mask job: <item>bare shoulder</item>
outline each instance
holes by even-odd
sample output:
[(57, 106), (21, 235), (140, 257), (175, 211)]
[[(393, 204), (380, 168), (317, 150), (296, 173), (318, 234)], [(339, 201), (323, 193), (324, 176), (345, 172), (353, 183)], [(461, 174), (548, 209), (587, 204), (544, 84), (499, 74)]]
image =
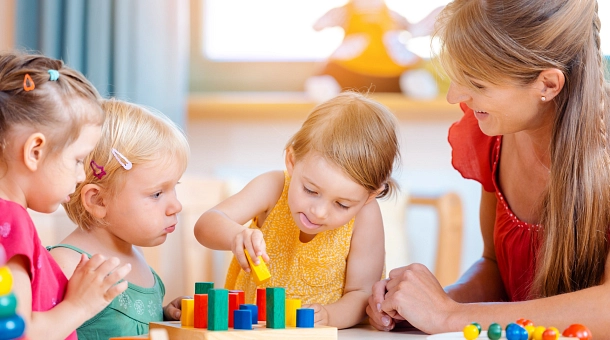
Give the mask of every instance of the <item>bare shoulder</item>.
[(264, 173), (258, 176), (245, 186), (241, 192), (255, 194), (258, 199), (267, 202), (267, 205), (272, 206), (277, 202), (283, 190), (285, 181), (285, 175), (283, 171), (278, 170)]
[(67, 278), (70, 279), (76, 268), (81, 258), (81, 254), (71, 249), (65, 248), (55, 248), (50, 251), (50, 253), (61, 269)]

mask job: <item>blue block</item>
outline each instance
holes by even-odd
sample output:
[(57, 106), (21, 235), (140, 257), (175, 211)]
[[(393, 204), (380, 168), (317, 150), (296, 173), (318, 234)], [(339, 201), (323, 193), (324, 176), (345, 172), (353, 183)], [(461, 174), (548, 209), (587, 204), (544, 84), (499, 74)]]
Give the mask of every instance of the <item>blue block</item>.
[(253, 304), (241, 304), (239, 307), (240, 310), (250, 310), (252, 314), (252, 324), (257, 324), (258, 322), (258, 306)]
[(233, 311), (234, 315), (234, 329), (251, 330), (252, 330), (252, 314), (250, 310), (246, 309), (238, 309), (240, 310), (235, 310)]
[(314, 326), (314, 310), (310, 308), (301, 308), (296, 310), (296, 327), (305, 328), (313, 328)]

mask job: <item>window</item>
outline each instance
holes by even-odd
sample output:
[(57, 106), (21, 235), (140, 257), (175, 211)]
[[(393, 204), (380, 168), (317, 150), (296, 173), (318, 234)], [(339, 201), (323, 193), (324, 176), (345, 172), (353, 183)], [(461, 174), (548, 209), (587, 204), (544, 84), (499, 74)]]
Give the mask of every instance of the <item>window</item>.
[[(314, 61), (323, 60), (339, 46), (343, 37), (343, 31), (340, 27), (328, 28), (317, 33), (312, 27), (315, 21), (330, 9), (344, 5), (347, 0), (310, 0), (306, 1), (290, 0), (206, 0), (203, 12), (203, 52), (206, 58), (215, 61)], [(429, 0), (417, 5), (411, 1), (397, 0), (385, 0), (388, 6), (407, 18), (411, 22), (417, 22), (438, 6), (446, 4), (449, 0)], [(409, 41), (409, 48), (418, 54), (429, 55), (430, 38), (417, 38)]]

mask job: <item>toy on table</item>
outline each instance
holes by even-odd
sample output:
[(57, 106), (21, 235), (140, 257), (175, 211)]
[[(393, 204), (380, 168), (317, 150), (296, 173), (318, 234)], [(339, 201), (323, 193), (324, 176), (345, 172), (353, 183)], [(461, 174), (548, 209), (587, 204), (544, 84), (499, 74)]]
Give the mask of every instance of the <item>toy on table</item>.
[[(234, 339), (246, 337), (250, 339), (267, 339), (271, 338), (282, 339), (326, 339), (333, 340), (337, 339), (337, 328), (324, 326), (314, 326), (314, 309), (301, 308), (301, 301), (297, 299), (286, 299), (285, 288), (281, 287), (270, 287), (263, 289), (257, 289), (257, 298), (256, 305), (239, 303), (242, 291), (231, 291), (224, 289), (213, 289), (213, 283), (205, 283), (197, 282), (194, 299), (184, 299), (182, 305), (182, 317), (180, 322), (156, 322), (150, 323), (150, 330), (165, 329), (172, 340), (189, 339)], [(234, 332), (249, 332), (248, 335), (238, 335)], [(230, 308), (231, 299), (234, 305), (239, 304), (237, 308)], [(260, 308), (265, 311), (265, 316), (261, 318)]]
[(22, 317), (16, 313), (17, 304), (17, 300), (12, 291), (13, 278), (10, 269), (5, 265), (6, 259), (6, 254), (2, 245), (0, 245), (0, 340), (16, 339), (21, 337), (23, 335), (25, 328), (25, 323)]
[[(513, 340), (559, 340), (560, 334), (568, 338), (577, 338), (580, 340), (590, 340), (592, 337), (590, 330), (585, 326), (580, 324), (572, 324), (562, 333), (555, 327), (534, 326), (533, 321), (523, 318), (507, 325), (505, 331), (505, 337), (502, 337), (502, 327), (497, 323), (492, 323), (487, 330), (487, 338), (494, 340), (502, 339)], [(472, 340), (479, 338), (482, 334), (481, 326), (478, 323), (474, 322), (465, 326), (462, 333), (465, 339)]]
[(430, 99), (438, 96), (439, 92), (437, 81), (434, 76), (435, 68), (408, 49), (405, 44), (406, 36), (410, 38), (429, 35), (432, 31), (436, 16), (441, 8), (436, 9), (418, 23), (409, 23), (406, 18), (388, 8), (384, 0), (350, 0), (346, 5), (332, 9), (317, 20), (313, 27), (317, 31), (330, 27), (342, 27), (345, 33), (342, 43), (329, 57), (321, 72), (307, 80), (305, 84), (306, 92), (314, 99), (322, 101), (333, 97), (346, 88), (359, 90), (366, 89), (377, 92), (401, 92), (410, 97), (418, 99)]

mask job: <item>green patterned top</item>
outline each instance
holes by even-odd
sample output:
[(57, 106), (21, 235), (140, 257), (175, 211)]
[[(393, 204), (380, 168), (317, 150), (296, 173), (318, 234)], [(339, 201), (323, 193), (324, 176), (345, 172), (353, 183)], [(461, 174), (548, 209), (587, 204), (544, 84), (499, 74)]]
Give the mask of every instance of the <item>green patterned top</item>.
[[(155, 279), (154, 287), (149, 288), (145, 288), (129, 283), (127, 289), (113, 300), (107, 307), (95, 316), (87, 321), (77, 329), (77, 333), (79, 340), (106, 340), (112, 337), (133, 336), (147, 334), (149, 329), (149, 322), (158, 322), (163, 321), (163, 300), (165, 293), (165, 287), (162, 281), (155, 271), (150, 268)], [(68, 244), (60, 244), (46, 248), (49, 250), (56, 248), (67, 248), (86, 255), (91, 259), (91, 255), (80, 249)]]

